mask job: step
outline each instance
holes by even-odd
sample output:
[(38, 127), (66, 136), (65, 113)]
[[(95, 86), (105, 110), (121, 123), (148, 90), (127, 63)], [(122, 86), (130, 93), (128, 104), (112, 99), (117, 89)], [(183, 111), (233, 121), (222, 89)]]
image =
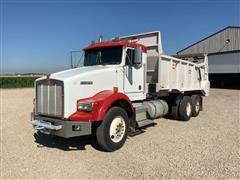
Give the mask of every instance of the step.
[(147, 107), (145, 106), (141, 103), (133, 103), (133, 107), (135, 108), (136, 112), (136, 113), (140, 113), (145, 112), (147, 111)]
[(154, 125), (155, 124), (153, 120), (149, 119), (143, 119), (145, 120), (137, 121), (138, 127), (144, 127), (150, 125)]

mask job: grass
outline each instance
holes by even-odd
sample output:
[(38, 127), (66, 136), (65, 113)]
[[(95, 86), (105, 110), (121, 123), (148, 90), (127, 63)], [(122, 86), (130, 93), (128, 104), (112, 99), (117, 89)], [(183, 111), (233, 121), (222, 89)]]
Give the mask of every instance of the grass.
[(0, 78), (0, 88), (19, 88), (34, 87), (34, 81), (41, 76), (24, 76), (20, 77), (16, 76), (3, 76), (1, 77)]

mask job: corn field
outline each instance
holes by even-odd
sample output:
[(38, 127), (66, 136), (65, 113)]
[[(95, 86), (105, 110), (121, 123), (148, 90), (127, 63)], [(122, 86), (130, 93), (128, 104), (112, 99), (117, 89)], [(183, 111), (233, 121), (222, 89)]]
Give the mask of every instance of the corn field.
[(9, 76), (3, 77), (5, 76), (1, 77), (0, 78), (0, 88), (21, 88), (30, 87), (34, 87), (34, 81), (41, 76), (25, 76), (21, 77), (15, 76)]

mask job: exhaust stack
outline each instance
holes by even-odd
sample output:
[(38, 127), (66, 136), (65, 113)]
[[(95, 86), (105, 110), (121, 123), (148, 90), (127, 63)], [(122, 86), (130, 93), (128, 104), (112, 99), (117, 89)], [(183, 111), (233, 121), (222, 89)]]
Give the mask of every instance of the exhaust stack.
[(99, 43), (103, 42), (103, 36), (101, 34), (99, 37)]

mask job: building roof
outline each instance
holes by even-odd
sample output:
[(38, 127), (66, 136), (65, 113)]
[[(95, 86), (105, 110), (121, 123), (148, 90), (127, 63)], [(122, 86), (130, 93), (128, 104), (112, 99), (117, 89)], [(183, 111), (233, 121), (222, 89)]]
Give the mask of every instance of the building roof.
[(177, 54), (183, 54), (202, 53), (209, 53), (226, 52), (240, 50), (240, 26), (229, 26), (225, 28), (201, 40), (195, 43), (194, 43), (187, 47), (177, 52)]

